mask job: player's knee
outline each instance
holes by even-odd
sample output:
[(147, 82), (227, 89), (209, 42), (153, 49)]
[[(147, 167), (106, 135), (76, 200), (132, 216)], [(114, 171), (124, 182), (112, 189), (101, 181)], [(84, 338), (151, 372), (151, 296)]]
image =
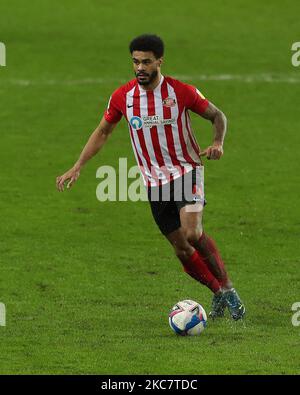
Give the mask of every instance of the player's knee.
[(177, 256), (180, 261), (185, 262), (189, 259), (193, 252), (193, 249), (189, 243), (187, 243), (185, 244), (180, 246), (176, 246), (175, 249), (176, 256)]
[(196, 244), (199, 240), (202, 234), (202, 227), (196, 227), (198, 228), (188, 229), (185, 232), (187, 241), (192, 245)]

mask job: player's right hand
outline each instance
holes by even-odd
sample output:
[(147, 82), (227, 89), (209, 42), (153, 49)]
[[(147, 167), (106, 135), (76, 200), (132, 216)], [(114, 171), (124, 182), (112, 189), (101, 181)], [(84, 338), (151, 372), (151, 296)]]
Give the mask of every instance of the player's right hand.
[(80, 174), (80, 169), (74, 166), (72, 168), (62, 175), (57, 177), (56, 180), (56, 186), (59, 192), (60, 190), (60, 192), (64, 191), (64, 186), (66, 182), (67, 184), (66, 186), (68, 190), (76, 181), (79, 178)]

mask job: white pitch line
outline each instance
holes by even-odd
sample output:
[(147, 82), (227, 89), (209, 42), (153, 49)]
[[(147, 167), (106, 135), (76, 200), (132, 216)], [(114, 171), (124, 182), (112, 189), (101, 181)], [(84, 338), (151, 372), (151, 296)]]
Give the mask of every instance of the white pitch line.
[[(262, 74), (242, 75), (230, 74), (210, 75), (206, 74), (192, 75), (176, 75), (172, 77), (185, 81), (237, 81), (245, 83), (277, 83), (300, 84), (300, 73), (298, 78), (293, 75), (273, 74)], [(109, 83), (122, 84), (126, 83), (127, 79), (117, 78), (108, 78), (88, 78), (72, 80), (57, 80), (53, 79), (47, 80), (38, 80), (16, 79), (0, 80), (0, 85), (5, 84), (20, 86), (37, 86), (41, 85), (64, 86), (89, 85), (100, 85)]]
[(296, 84), (300, 83), (300, 72), (299, 77), (275, 74), (264, 74), (242, 75), (223, 74), (219, 75), (205, 75), (207, 74), (193, 76), (189, 75), (183, 75), (177, 76), (178, 79), (190, 81), (192, 80), (215, 81), (239, 81), (247, 83), (263, 82), (270, 83), (287, 83)]

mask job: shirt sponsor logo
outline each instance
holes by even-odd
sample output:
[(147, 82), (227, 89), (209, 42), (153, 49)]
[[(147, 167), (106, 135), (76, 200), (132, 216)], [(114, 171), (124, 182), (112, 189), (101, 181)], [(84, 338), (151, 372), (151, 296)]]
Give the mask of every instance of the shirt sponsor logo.
[(174, 107), (176, 104), (176, 100), (174, 98), (168, 97), (167, 98), (163, 100), (163, 106), (168, 107)]
[(164, 125), (172, 124), (176, 123), (176, 119), (175, 118), (171, 118), (169, 119), (163, 119), (161, 120), (161, 124)]
[(130, 121), (130, 125), (131, 125), (133, 129), (137, 130), (141, 128), (143, 123), (141, 118), (137, 116), (132, 116), (134, 117), (131, 117)]
[(154, 126), (165, 125), (172, 124), (176, 122), (175, 118), (165, 119), (164, 119), (157, 115), (152, 115), (154, 116), (143, 116), (142, 118), (144, 127), (146, 128), (150, 128)]
[(160, 125), (161, 121), (160, 117), (157, 115), (155, 115), (151, 116), (142, 116), (143, 122), (144, 127), (149, 128), (151, 127)]
[(152, 115), (154, 116), (142, 116), (142, 118), (141, 118), (137, 116), (133, 116), (130, 120), (130, 124), (135, 130), (140, 129), (143, 127), (146, 128), (150, 128), (156, 126), (163, 125), (167, 125), (176, 123), (176, 118), (164, 119), (157, 115)]

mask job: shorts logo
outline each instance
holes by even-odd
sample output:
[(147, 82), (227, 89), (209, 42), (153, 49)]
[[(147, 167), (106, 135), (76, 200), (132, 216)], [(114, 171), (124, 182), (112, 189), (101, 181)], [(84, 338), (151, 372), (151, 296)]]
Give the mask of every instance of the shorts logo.
[(142, 120), (141, 118), (137, 116), (132, 116), (134, 117), (131, 117), (130, 121), (130, 125), (131, 125), (133, 129), (137, 130), (141, 128), (142, 126)]
[(199, 187), (195, 184), (194, 183), (192, 190), (193, 196), (194, 194), (193, 201), (196, 202), (202, 201), (204, 200), (203, 197), (203, 193), (201, 189), (201, 187)]
[(199, 196), (194, 196), (193, 199), (194, 202), (198, 202), (202, 201), (202, 198)]
[(170, 97), (167, 97), (167, 98), (163, 100), (163, 106), (168, 107), (174, 107), (176, 104), (176, 100)]

